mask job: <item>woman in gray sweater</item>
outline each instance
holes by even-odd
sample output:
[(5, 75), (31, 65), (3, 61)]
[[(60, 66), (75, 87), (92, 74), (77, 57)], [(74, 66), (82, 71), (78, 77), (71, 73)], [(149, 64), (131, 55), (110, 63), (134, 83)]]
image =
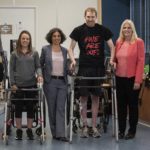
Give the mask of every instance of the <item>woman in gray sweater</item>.
[(22, 100), (23, 97), (29, 98), (33, 98), (37, 95), (36, 94), (35, 92), (27, 91), (17, 91), (17, 89), (24, 88), (36, 88), (37, 82), (42, 82), (43, 79), (40, 65), (39, 56), (37, 51), (33, 51), (32, 46), (32, 41), (31, 36), (29, 32), (24, 30), (20, 33), (19, 38), (17, 44), (16, 51), (12, 52), (10, 60), (10, 81), (12, 90), (14, 91), (13, 94), (16, 99), (20, 98), (20, 100), (17, 100), (14, 102), (15, 106), (15, 117), (17, 130), (16, 131), (16, 140), (21, 140), (22, 138), (22, 128), (21, 124), (22, 120), (22, 110), (24, 106), (26, 106), (27, 112), (27, 128), (26, 132), (28, 137), (28, 139), (32, 140), (34, 139), (32, 131), (33, 115), (33, 111), (34, 101), (24, 100)]

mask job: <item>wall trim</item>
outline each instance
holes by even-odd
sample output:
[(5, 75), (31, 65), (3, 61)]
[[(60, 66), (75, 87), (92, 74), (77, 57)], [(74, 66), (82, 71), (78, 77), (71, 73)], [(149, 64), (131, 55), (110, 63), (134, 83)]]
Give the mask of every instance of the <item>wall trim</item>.
[(97, 0), (97, 4), (98, 14), (98, 23), (102, 24), (102, 0)]

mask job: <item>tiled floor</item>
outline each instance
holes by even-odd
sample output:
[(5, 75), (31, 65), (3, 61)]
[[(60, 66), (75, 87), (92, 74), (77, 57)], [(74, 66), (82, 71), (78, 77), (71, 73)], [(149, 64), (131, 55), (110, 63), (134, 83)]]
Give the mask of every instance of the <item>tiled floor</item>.
[[(2, 138), (0, 138), (0, 150), (47, 150), (92, 150), (90, 149), (99, 150), (150, 150), (150, 128), (140, 125), (138, 125), (138, 128), (136, 138), (132, 140), (121, 140), (118, 142), (117, 143), (114, 137), (112, 137), (112, 131), (111, 122), (108, 127), (108, 132), (106, 133), (102, 133), (102, 137), (97, 139), (91, 137), (86, 139), (80, 138), (78, 133), (73, 135), (73, 140), (72, 144), (58, 141), (52, 139), (50, 133), (49, 128), (47, 125), (46, 131), (47, 135), (46, 142), (41, 145), (40, 144), (38, 137), (33, 141), (30, 141), (26, 139), (26, 135), (25, 130), (24, 128), (23, 140), (21, 141), (17, 141), (14, 139), (15, 135), (15, 130), (13, 127), (11, 136), (9, 138), (8, 145), (5, 145), (3, 142)], [(1, 114), (0, 117), (0, 131), (2, 134), (3, 126), (3, 114)]]

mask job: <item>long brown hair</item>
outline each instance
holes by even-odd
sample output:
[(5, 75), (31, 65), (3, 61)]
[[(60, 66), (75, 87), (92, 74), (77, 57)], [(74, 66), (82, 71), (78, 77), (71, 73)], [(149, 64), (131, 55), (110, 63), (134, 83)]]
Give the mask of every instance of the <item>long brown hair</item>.
[(32, 41), (31, 34), (28, 32), (30, 31), (24, 30), (20, 33), (18, 40), (17, 41), (16, 49), (17, 53), (20, 53), (22, 49), (21, 40), (22, 34), (27, 34), (29, 37), (30, 42), (29, 43), (28, 48), (28, 52), (31, 52), (32, 50)]

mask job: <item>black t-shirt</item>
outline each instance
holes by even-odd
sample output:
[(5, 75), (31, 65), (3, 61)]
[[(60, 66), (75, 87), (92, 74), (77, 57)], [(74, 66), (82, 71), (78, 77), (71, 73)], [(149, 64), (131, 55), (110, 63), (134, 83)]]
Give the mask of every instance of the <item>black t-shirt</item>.
[(79, 66), (82, 67), (103, 67), (104, 65), (104, 42), (109, 40), (113, 35), (111, 31), (105, 27), (101, 25), (97, 24), (96, 23), (94, 27), (88, 27), (84, 22), (84, 24), (75, 28), (70, 35), (70, 38), (73, 39), (77, 42), (78, 42), (79, 47), (80, 51), (79, 60)]

